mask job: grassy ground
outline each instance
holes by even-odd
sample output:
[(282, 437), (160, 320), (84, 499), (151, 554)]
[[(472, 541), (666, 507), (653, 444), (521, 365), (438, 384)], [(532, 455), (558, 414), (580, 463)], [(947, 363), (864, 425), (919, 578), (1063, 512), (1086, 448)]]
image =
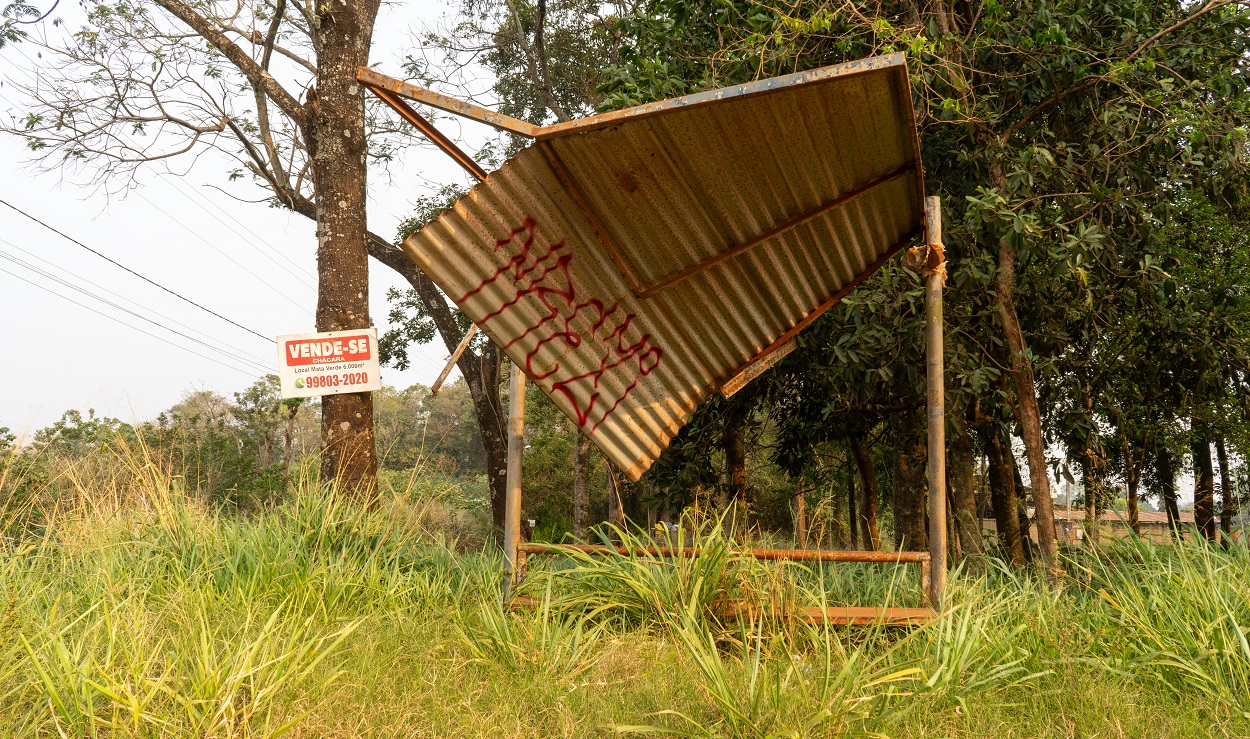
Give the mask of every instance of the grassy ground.
[[(638, 732), (735, 737), (829, 736), (1168, 737), (1250, 735), (1250, 553), (1242, 549), (1122, 547), (1092, 561), (1068, 560), (1069, 581), (1060, 592), (991, 566), (978, 576), (956, 573), (950, 589), (954, 606), (942, 620), (910, 631), (808, 627), (785, 617), (791, 606), (823, 602), (902, 603), (914, 598), (914, 574), (866, 568), (810, 569), (737, 560), (715, 528), (703, 531), (701, 557), (676, 564), (624, 558), (563, 560), (535, 566), (525, 587), (545, 608), (506, 614), (500, 605), (497, 559), (491, 554), (457, 553), (429, 531), (422, 501), (395, 499), (368, 513), (307, 485), (274, 511), (244, 518), (216, 514), (193, 501), (155, 469), (141, 468), (126, 495), (84, 496), (38, 529), (0, 544), (0, 736), (576, 737)], [(727, 599), (771, 603), (775, 614), (756, 624), (721, 620)]]

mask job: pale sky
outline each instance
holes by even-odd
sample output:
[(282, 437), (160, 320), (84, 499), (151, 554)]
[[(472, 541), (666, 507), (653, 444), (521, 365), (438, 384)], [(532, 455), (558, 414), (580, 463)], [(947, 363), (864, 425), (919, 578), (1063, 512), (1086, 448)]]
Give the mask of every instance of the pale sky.
[[(185, 392), (207, 388), (227, 395), (243, 389), (264, 373), (277, 371), (274, 345), (199, 311), (0, 205), (0, 360), (0, 423), (21, 436), (49, 424), (71, 407), (132, 421), (149, 419), (178, 401)], [(235, 165), (215, 155), (172, 162), (169, 170), (157, 164), (138, 178), (139, 187), (122, 196), (108, 197), (81, 175), (34, 172), (21, 141), (0, 133), (0, 198), (176, 292), (266, 336), (312, 331), (316, 299), (314, 223), (301, 216), (260, 204), (241, 203), (264, 195), (249, 182), (227, 182), (226, 173)], [(388, 237), (411, 211), (411, 201), (434, 185), (467, 181), (460, 169), (433, 147), (413, 147), (387, 172), (371, 172), (369, 210), (370, 229)], [(384, 4), (372, 58), (384, 72), (401, 77), (400, 60), (416, 41), (412, 31), (447, 14), (447, 2)], [(21, 44), (0, 50), (0, 116), (19, 115), (23, 101), (11, 83), (31, 83), (37, 63), (35, 46)], [(403, 372), (383, 367), (383, 382), (400, 387), (432, 381), (448, 357), (440, 342), (411, 351), (413, 368)], [(387, 329), (386, 289), (407, 286), (392, 270), (370, 260), (371, 313), (380, 333)], [(211, 350), (60, 284), (50, 274), (182, 332), (217, 344)], [(489, 134), (478, 123), (439, 125), (472, 152)], [(52, 32), (70, 32), (81, 25), (82, 10), (65, 2), (56, 11), (66, 24)], [(46, 292), (52, 290), (132, 326), (126, 326)], [(145, 331), (191, 350), (177, 348), (135, 329)], [(216, 348), (228, 348), (236, 358), (221, 357)], [(227, 362), (226, 367), (191, 351)], [(45, 272), (34, 272), (14, 258)]]

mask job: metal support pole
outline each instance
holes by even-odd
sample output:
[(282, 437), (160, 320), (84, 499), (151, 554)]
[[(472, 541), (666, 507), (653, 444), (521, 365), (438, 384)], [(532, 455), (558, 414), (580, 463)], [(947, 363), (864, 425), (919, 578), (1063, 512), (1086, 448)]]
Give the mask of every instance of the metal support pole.
[[(932, 566), (929, 598), (932, 608), (942, 610), (946, 576), (947, 538), (945, 472), (946, 461), (944, 391), (943, 326), (943, 310), (942, 297), (945, 272), (940, 263), (933, 265), (931, 260), (925, 281), (926, 351), (928, 443), (928, 505), (930, 553)], [(927, 245), (940, 247), (942, 243), (940, 197), (927, 197), (925, 211)]]
[(506, 474), (506, 499), (504, 529), (504, 548), (506, 577), (504, 587), (504, 598), (509, 598), (517, 576), (517, 560), (520, 535), (521, 502), (522, 496), (521, 479), (524, 444), (524, 402), (526, 375), (513, 362), (510, 377), (510, 398), (508, 424), (508, 444)]

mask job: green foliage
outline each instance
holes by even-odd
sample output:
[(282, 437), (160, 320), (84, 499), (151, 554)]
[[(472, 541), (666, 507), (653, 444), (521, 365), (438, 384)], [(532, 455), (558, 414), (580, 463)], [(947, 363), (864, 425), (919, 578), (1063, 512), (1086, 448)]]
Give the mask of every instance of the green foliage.
[[(941, 618), (915, 629), (827, 628), (775, 617), (725, 620), (723, 605), (737, 598), (779, 610), (834, 601), (833, 588), (862, 587), (840, 595), (868, 604), (900, 576), (888, 568), (846, 579), (809, 568), (739, 558), (713, 523), (692, 542), (709, 551), (682, 563), (643, 556), (572, 559), (532, 571), (523, 588), (537, 597), (537, 608), (511, 611), (501, 601), (498, 555), (457, 552), (439, 539), (437, 484), (418, 483), (366, 510), (303, 478), (286, 502), (247, 517), (211, 509), (184, 493), (160, 461), (140, 449), (120, 463), (142, 473), (125, 505), (109, 505), (114, 491), (89, 488), (41, 532), (0, 541), (0, 713), (10, 736), (375, 736), (425, 727), (439, 736), (598, 736), (605, 731), (723, 737), (985, 735), (1005, 726), (1034, 735), (1243, 735), (1250, 729), (1243, 694), (1250, 663), (1243, 632), (1250, 613), (1250, 564), (1244, 547), (1130, 545), (1069, 568), (1085, 586), (1055, 591), (1039, 580), (995, 568), (976, 576), (952, 572), (949, 609)], [(630, 546), (647, 542), (640, 534), (616, 532)]]
[(42, 20), (55, 9), (57, 2), (53, 3), (52, 7), (45, 13), (41, 14), (37, 7), (23, 0), (15, 0), (5, 5), (0, 13), (0, 49), (4, 48), (6, 44), (14, 44), (26, 38), (28, 34), (21, 26), (34, 24)]
[[(413, 344), (426, 344), (438, 338), (438, 332), (424, 302), (414, 288), (402, 289), (388, 288), (387, 300), (391, 307), (388, 318), (391, 327), (384, 332), (379, 340), (379, 356), (381, 362), (403, 370), (409, 367), (408, 347)], [(397, 232), (397, 242), (402, 244), (406, 239), (455, 203), (466, 191), (458, 186), (448, 185), (440, 188), (433, 193), (419, 196), (416, 201), (413, 216), (401, 222)], [(461, 331), (469, 330), (469, 321), (456, 312)]]

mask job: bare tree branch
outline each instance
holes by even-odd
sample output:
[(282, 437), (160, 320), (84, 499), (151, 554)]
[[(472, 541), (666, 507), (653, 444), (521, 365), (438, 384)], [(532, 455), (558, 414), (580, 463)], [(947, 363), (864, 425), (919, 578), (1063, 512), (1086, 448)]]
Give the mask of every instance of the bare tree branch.
[(248, 80), (254, 87), (260, 89), (289, 117), (302, 127), (307, 123), (308, 112), (270, 73), (227, 37), (224, 32), (181, 0), (156, 0), (156, 4), (172, 14), (219, 50)]
[(514, 0), (506, 0), (515, 24), (518, 42), (524, 52), (533, 86), (541, 95), (545, 104), (561, 122), (572, 120), (555, 96), (551, 82), (549, 67), (543, 48), (542, 34), (546, 11), (546, 0), (539, 0), (539, 12), (535, 35), (535, 46), (530, 45)]

